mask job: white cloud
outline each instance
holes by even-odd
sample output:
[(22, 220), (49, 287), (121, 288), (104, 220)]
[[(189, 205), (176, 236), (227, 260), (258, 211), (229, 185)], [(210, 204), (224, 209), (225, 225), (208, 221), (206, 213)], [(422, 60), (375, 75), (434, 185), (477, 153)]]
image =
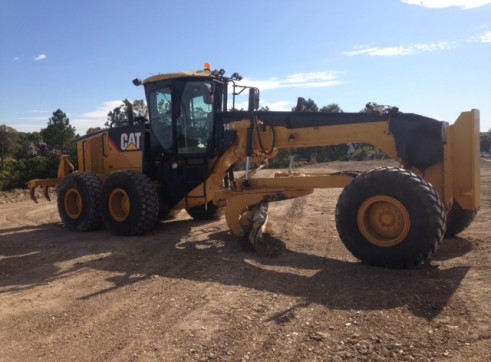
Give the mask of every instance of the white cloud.
[(85, 135), (86, 131), (90, 128), (94, 128), (99, 127), (104, 128), (104, 124), (107, 120), (107, 114), (115, 108), (123, 104), (121, 100), (112, 100), (104, 102), (96, 109), (92, 111), (86, 112), (79, 115), (68, 115), (70, 120), (70, 124), (76, 128), (76, 133), (81, 135)]
[(44, 54), (40, 54), (38, 55), (33, 59), (36, 61), (41, 61), (46, 59), (48, 57)]
[(342, 83), (337, 78), (337, 72), (311, 72), (309, 73), (298, 73), (282, 78), (275, 77), (264, 80), (255, 80), (244, 78), (240, 85), (253, 86), (258, 88), (262, 91), (283, 88), (315, 88), (326, 87), (336, 85)]
[(470, 37), (467, 41), (469, 42), (486, 43), (491, 43), (491, 31), (487, 31), (477, 36)]
[(343, 55), (348, 56), (368, 55), (371, 56), (405, 56), (429, 52), (453, 49), (457, 43), (451, 42), (444, 41), (446, 42), (433, 43), (425, 44), (423, 43), (404, 46), (395, 46), (382, 48), (374, 47), (370, 47), (370, 48), (362, 46), (355, 47), (356, 50), (350, 51), (342, 52)]
[(455, 7), (459, 7), (465, 9), (471, 9), (480, 7), (486, 5), (491, 4), (491, 0), (402, 0), (402, 2), (412, 5), (422, 6), (428, 8), (440, 8)]
[[(293, 88), (317, 88), (328, 87), (340, 84), (342, 83), (338, 78), (339, 72), (310, 72), (306, 73), (297, 73), (284, 77), (275, 77), (264, 80), (256, 80), (245, 78), (237, 84), (240, 86), (248, 86), (257, 87), (261, 92), (278, 89)], [(262, 98), (260, 105), (262, 107), (267, 107), (272, 111), (291, 111), (293, 106), (287, 101), (278, 101), (270, 102)], [(248, 108), (247, 92), (243, 92), (241, 95), (236, 97), (235, 108), (240, 110)], [(232, 107), (231, 101), (229, 106)]]
[(265, 100), (260, 103), (261, 107), (268, 107), (270, 111), (290, 111), (294, 107), (293, 106), (290, 102), (286, 101), (282, 101), (270, 102), (266, 100)]
[[(271, 102), (267, 100), (263, 100), (261, 99), (260, 103), (260, 107), (268, 107), (270, 111), (291, 111), (293, 107), (293, 106), (290, 102), (286, 101), (279, 101)], [(248, 101), (246, 100), (242, 100), (235, 103), (235, 109), (240, 110), (247, 110), (248, 108)], [(229, 106), (232, 107), (231, 103)]]
[[(75, 127), (77, 134), (82, 135), (86, 134), (87, 129), (98, 127), (105, 128), (104, 124), (107, 120), (107, 114), (115, 108), (122, 104), (121, 100), (105, 101), (94, 110), (79, 114), (74, 114), (67, 112), (67, 116), (69, 119), (70, 125)], [(37, 109), (26, 110), (28, 115), (16, 118), (16, 121), (8, 125), (21, 132), (37, 132), (44, 128), (46, 128), (48, 121), (53, 112)]]

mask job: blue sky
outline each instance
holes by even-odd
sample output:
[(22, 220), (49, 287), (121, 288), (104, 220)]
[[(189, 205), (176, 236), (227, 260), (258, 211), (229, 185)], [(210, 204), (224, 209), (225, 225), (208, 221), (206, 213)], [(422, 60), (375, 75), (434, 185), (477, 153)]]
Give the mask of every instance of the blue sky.
[(108, 112), (126, 99), (144, 99), (143, 88), (131, 85), (132, 78), (202, 68), (204, 62), (210, 62), (213, 68), (224, 68), (228, 75), (238, 72), (245, 77), (245, 82), (261, 88), (261, 103), (273, 110), (291, 110), (298, 96), (313, 99), (320, 107), (335, 102), (346, 112), (359, 112), (369, 101), (399, 107), (401, 111), (422, 114), (452, 123), (461, 112), (474, 108), (481, 109), (481, 131), (491, 130), (491, 0), (302, 0), (193, 1), (143, 0), (44, 0), (2, 0), (0, 11), (0, 122), (21, 131), (37, 131), (45, 127), (52, 112), (59, 108), (66, 112), (79, 135), (91, 127), (103, 126)]

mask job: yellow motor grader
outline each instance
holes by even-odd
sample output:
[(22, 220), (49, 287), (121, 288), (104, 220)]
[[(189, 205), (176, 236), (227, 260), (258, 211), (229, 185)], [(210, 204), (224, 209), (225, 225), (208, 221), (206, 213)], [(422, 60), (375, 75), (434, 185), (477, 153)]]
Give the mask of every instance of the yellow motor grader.
[[(259, 89), (240, 85), (241, 76), (236, 73), (226, 78), (224, 70), (213, 70), (206, 64), (204, 70), (157, 75), (142, 81), (135, 78), (134, 85), (144, 85), (149, 118), (133, 117), (131, 103), (127, 103), (129, 126), (109, 128), (80, 138), (77, 142), (77, 167), (73, 166), (67, 156), (62, 156), (56, 179), (30, 181), (31, 196), (36, 187), (43, 187), (46, 196), (49, 187), (56, 187), (58, 191), (57, 203), (60, 216), (67, 229), (74, 231), (89, 231), (105, 226), (110, 232), (125, 235), (137, 235), (150, 231), (160, 218), (183, 208), (195, 219), (216, 219), (225, 211), (226, 222), (233, 234), (249, 239), (254, 247), (261, 242), (267, 219), (267, 203), (309, 195), (315, 188), (343, 188), (337, 204), (335, 216), (337, 228), (342, 241), (356, 258), (373, 265), (398, 268), (415, 266), (430, 258), (444, 237), (452, 237), (466, 228), (472, 221), (480, 205), (479, 154), (479, 110), (472, 110), (461, 114), (453, 125), (415, 114), (399, 112), (398, 108), (373, 106), (371, 112), (349, 113), (304, 112), (301, 100), (293, 112), (259, 111)], [(347, 143), (370, 144), (400, 163), (400, 167), (379, 167), (363, 173), (350, 172), (318, 173), (279, 172), (273, 177), (260, 177), (260, 170), (283, 149), (292, 154), (297, 148), (338, 145)], [(242, 93), (249, 96), (248, 109), (244, 111), (235, 110), (235, 96)], [(238, 178), (233, 166), (239, 161), (244, 161), (245, 170)]]

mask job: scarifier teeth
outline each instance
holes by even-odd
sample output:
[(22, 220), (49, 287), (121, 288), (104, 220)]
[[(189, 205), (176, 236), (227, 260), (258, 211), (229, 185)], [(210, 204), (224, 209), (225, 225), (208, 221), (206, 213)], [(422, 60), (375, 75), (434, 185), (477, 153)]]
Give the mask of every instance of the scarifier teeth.
[(31, 187), (30, 188), (30, 196), (31, 200), (32, 200), (36, 203), (38, 203), (38, 201), (35, 195), (35, 188)]
[(48, 187), (46, 186), (47, 187), (43, 187), (43, 193), (45, 197), (48, 201), (51, 201), (50, 198), (48, 191)]

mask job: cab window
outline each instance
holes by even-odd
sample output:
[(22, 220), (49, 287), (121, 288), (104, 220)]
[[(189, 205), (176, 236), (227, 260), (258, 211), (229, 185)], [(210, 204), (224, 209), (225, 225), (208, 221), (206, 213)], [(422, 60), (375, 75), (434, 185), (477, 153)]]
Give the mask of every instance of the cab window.
[(179, 153), (206, 153), (210, 142), (213, 130), (213, 99), (210, 82), (186, 82), (181, 98), (179, 116), (177, 119), (177, 147)]
[(173, 146), (172, 117), (172, 95), (170, 87), (166, 87), (155, 91), (150, 94), (150, 107), (152, 107), (150, 114), (152, 115), (151, 124), (151, 130), (155, 137), (164, 149), (171, 151)]

